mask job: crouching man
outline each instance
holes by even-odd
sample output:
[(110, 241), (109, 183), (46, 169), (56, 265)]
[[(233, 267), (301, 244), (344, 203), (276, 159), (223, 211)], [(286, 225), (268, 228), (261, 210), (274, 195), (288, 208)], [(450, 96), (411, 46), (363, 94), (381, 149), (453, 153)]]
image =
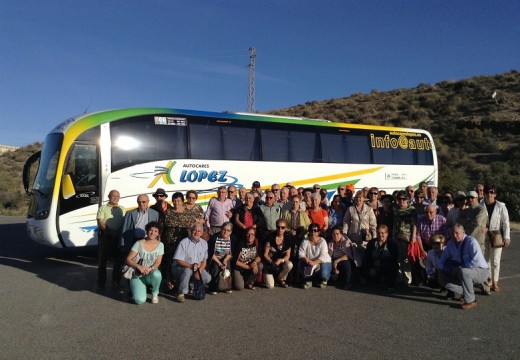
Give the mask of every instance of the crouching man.
[(471, 309), (477, 307), (474, 291), (474, 284), (480, 285), (486, 294), (490, 294), (490, 289), (486, 282), (488, 275), (488, 266), (485, 260), (478, 242), (475, 238), (465, 234), (463, 225), (455, 224), (453, 228), (453, 236), (454, 240), (447, 243), (438, 265), (439, 269), (444, 272), (446, 279), (446, 289), (459, 296), (463, 296), (464, 302), (461, 306), (462, 309)]
[(178, 286), (178, 294), (176, 300), (179, 302), (184, 302), (185, 296), (189, 291), (190, 280), (194, 279), (198, 280), (202, 280), (205, 285), (209, 283), (211, 279), (211, 275), (206, 270), (208, 251), (208, 246), (206, 241), (202, 239), (203, 231), (203, 225), (200, 223), (196, 223), (191, 227), (190, 236), (181, 240), (175, 252), (172, 267), (172, 271), (174, 279)]

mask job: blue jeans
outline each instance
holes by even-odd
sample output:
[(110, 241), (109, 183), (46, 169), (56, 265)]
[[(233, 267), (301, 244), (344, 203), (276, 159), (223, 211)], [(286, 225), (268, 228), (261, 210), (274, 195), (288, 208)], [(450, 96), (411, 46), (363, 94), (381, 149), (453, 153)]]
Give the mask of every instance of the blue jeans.
[[(172, 266), (173, 277), (177, 284), (179, 289), (177, 294), (187, 294), (189, 291), (189, 283), (193, 276), (193, 269), (186, 268), (176, 265)], [(204, 284), (208, 284), (211, 280), (211, 275), (204, 269), (201, 273), (201, 278)]]
[(309, 277), (305, 277), (304, 272), (304, 270), (307, 264), (303, 261), (301, 259), (298, 263), (298, 267), (301, 274), (304, 279), (305, 282), (309, 282), (313, 280), (311, 279), (316, 276), (317, 272), (318, 273), (320, 277), (320, 281), (328, 281), (331, 275), (332, 268), (332, 264), (331, 262), (321, 263), (320, 266), (319, 270), (315, 270), (311, 276)]

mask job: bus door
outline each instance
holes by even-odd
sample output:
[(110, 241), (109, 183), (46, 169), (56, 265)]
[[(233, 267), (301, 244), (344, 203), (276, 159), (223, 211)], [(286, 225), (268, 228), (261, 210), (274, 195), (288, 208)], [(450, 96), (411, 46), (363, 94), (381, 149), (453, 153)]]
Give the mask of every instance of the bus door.
[(60, 201), (58, 211), (58, 228), (60, 233), (61, 239), (65, 246), (80, 246), (93, 245), (97, 244), (97, 225), (96, 218), (99, 202), (99, 190), (100, 186), (99, 165), (99, 153), (97, 144), (83, 141), (75, 141), (69, 152), (64, 168), (62, 187), (60, 194)]

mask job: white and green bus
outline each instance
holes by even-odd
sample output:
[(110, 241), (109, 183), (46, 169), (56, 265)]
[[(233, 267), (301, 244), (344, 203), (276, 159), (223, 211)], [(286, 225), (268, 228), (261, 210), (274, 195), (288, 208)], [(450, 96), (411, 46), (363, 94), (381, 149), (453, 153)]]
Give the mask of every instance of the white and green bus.
[[(267, 188), (275, 183), (283, 185), (289, 183), (297, 187), (311, 187), (315, 182), (334, 193), (338, 185), (352, 184), (357, 188), (373, 186), (390, 191), (425, 181), (437, 186), (438, 171), (436, 153), (431, 135), (425, 130), (340, 123), (321, 120), (238, 113), (217, 113), (187, 110), (155, 108), (140, 108), (98, 112), (75, 117), (60, 124), (47, 135), (41, 152), (33, 155), (26, 161), (23, 177), (24, 187), (31, 198), (27, 220), (27, 229), (30, 237), (36, 241), (58, 247), (79, 247), (97, 244), (97, 230), (96, 215), (99, 206), (106, 203), (109, 190), (116, 189), (121, 193), (120, 204), (128, 209), (135, 208), (137, 194), (152, 194), (159, 186), (169, 193), (196, 190), (199, 194), (199, 203), (204, 206), (220, 186), (250, 187), (253, 181), (258, 180)], [(29, 182), (31, 165), (39, 162), (32, 186)]]

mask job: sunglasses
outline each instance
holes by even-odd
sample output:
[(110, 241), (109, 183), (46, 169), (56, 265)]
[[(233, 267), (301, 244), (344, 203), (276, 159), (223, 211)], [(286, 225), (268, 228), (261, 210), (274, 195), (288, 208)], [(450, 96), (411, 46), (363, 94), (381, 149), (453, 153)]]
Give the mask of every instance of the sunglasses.
[(319, 232), (319, 229), (311, 229), (311, 232)]
[(165, 197), (165, 195), (158, 194), (157, 196), (156, 194), (156, 197), (161, 198)]
[(407, 199), (408, 198), (401, 197), (396, 200), (402, 201), (406, 201)]
[(284, 226), (276, 226), (277, 229), (286, 229), (286, 227)]
[(378, 195), (378, 192), (371, 192), (368, 194), (373, 195)]
[(495, 194), (495, 191), (491, 190), (489, 191), (487, 191), (486, 194)]

